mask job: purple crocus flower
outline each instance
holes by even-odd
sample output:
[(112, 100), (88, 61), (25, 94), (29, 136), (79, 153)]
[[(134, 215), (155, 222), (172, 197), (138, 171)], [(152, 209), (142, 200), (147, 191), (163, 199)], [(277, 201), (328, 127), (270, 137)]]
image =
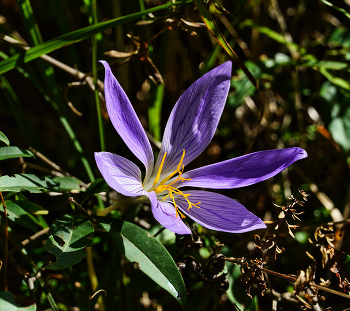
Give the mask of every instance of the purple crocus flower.
[(237, 233), (267, 227), (261, 220), (236, 201), (223, 195), (212, 192), (199, 190), (180, 190), (180, 188), (189, 186), (194, 187), (216, 189), (227, 189), (243, 187), (263, 181), (277, 174), (294, 162), (307, 156), (306, 152), (300, 148), (295, 148), (261, 151), (184, 172), (184, 167), (202, 153), (210, 142), (215, 132), (227, 98), (230, 84), (232, 62), (227, 62), (210, 71), (195, 82), (182, 94), (173, 109), (166, 126), (160, 152), (155, 165), (151, 145), (141, 124), (127, 96), (112, 73), (108, 63), (102, 61), (105, 68), (105, 94), (107, 109), (111, 120), (116, 130), (129, 148), (144, 165), (146, 169), (146, 176), (142, 182), (140, 168), (126, 158), (107, 152), (96, 152), (95, 157), (98, 168), (109, 186), (125, 196), (134, 197), (144, 196), (149, 198), (155, 219), (167, 229), (180, 234), (190, 234), (190, 229), (182, 220), (186, 215), (205, 227), (213, 230)]

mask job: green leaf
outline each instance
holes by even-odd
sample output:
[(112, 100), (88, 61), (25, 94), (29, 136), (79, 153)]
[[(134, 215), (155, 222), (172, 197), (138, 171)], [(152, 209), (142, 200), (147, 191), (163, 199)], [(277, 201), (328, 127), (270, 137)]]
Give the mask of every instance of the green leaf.
[(350, 99), (350, 93), (336, 86), (330, 82), (326, 80), (323, 84), (319, 93), (321, 98), (324, 102), (320, 111), (322, 119), (325, 123), (327, 125), (328, 129), (332, 135), (332, 138), (346, 151), (350, 150), (350, 107), (348, 103)]
[(315, 69), (323, 68), (325, 69), (340, 70), (344, 70), (349, 71), (349, 65), (343, 62), (331, 61), (326, 61), (322, 60), (322, 61), (315, 60), (311, 60), (304, 63), (303, 62), (302, 67), (312, 67)]
[(40, 33), (38, 26), (35, 21), (32, 8), (29, 0), (18, 0), (18, 7), (28, 33), (31, 40), (31, 44), (36, 45), (40, 44), (43, 41), (41, 36)]
[(44, 54), (47, 54), (63, 47), (83, 40), (93, 35), (134, 20), (150, 13), (169, 8), (177, 4), (185, 3), (187, 2), (181, 2), (173, 3), (169, 2), (166, 4), (154, 7), (144, 11), (138, 12), (100, 23), (93, 25), (65, 34), (29, 49), (16, 54), (1, 62), (0, 65), (0, 75), (14, 68), (37, 58)]
[(341, 78), (335, 76), (326, 69), (327, 68), (321, 67), (319, 70), (328, 80), (334, 84), (343, 88), (347, 90), (350, 90), (350, 86), (349, 82)]
[(329, 6), (332, 7), (345, 15), (346, 17), (350, 18), (350, 14), (345, 10), (334, 5), (328, 1), (324, 0), (320, 0), (320, 1)]
[(36, 203), (26, 200), (12, 200), (10, 201), (21, 207), (24, 211), (29, 212), (35, 214), (48, 214), (48, 211), (46, 210), (41, 206)]
[(342, 260), (341, 258), (342, 264), (343, 266), (349, 276), (350, 276), (350, 256), (348, 254), (344, 253), (342, 255)]
[(333, 32), (329, 35), (328, 39), (328, 43), (332, 45), (339, 46), (341, 46), (345, 48), (349, 48), (350, 46), (350, 30), (347, 28), (335, 28)]
[(43, 229), (48, 227), (48, 225), (44, 219), (41, 215), (46, 215), (50, 212), (41, 206), (33, 202), (26, 200), (12, 200), (10, 201), (17, 205), (21, 208), (26, 212), (27, 212), (27, 215), (31, 220), (33, 222), (39, 226)]
[[(69, 215), (65, 215), (62, 220), (55, 220), (50, 229), (49, 233), (52, 234), (46, 242), (45, 249), (56, 256), (56, 261), (45, 268), (54, 270), (65, 269), (79, 262), (82, 258), (86, 256), (85, 247), (91, 246), (94, 229), (90, 221), (83, 219), (75, 219)], [(57, 243), (54, 236), (58, 237), (62, 243)]]
[(20, 307), (17, 303), (16, 305), (14, 297), (12, 293), (8, 291), (2, 291), (4, 292), (0, 292), (0, 310), (13, 311), (36, 311), (37, 309), (36, 304), (31, 305), (27, 307)]
[(3, 160), (14, 158), (25, 157), (34, 157), (34, 155), (28, 150), (22, 149), (18, 147), (12, 146), (7, 146), (5, 147), (1, 147), (0, 150), (0, 161)]
[[(231, 86), (234, 88), (234, 92), (230, 93), (228, 99), (228, 104), (233, 107), (240, 106), (244, 101), (244, 97), (248, 95), (250, 96), (255, 95), (256, 89), (245, 75), (242, 70), (238, 69), (235, 75), (231, 81)], [(251, 61), (248, 61), (244, 63), (248, 69), (252, 74), (255, 78), (259, 78), (261, 74), (261, 70), (258, 65)]]
[(347, 118), (342, 117), (344, 118), (337, 118), (333, 119), (329, 125), (329, 130), (331, 133), (334, 140), (338, 143), (346, 150), (350, 150), (350, 120)]
[(8, 191), (15, 192), (28, 191), (32, 193), (41, 193), (47, 191), (55, 191), (60, 192), (55, 182), (48, 178), (42, 180), (34, 174), (15, 174), (15, 177), (5, 176), (0, 177), (0, 192)]
[(299, 47), (296, 43), (288, 42), (284, 36), (273, 30), (267, 27), (260, 26), (255, 23), (254, 21), (248, 19), (246, 20), (240, 24), (240, 27), (243, 28), (247, 26), (249, 26), (254, 28), (261, 33), (264, 34), (273, 40), (289, 47), (293, 48), (297, 50), (299, 49)]
[(4, 142), (5, 144), (9, 146), (10, 144), (9, 140), (4, 133), (0, 131), (0, 141)]
[(90, 185), (86, 190), (81, 199), (80, 205), (81, 203), (82, 205), (89, 196), (96, 194), (109, 190), (110, 188), (106, 182), (103, 178), (99, 178), (90, 184)]
[(238, 65), (248, 78), (254, 86), (258, 89), (258, 83), (250, 72), (244, 64), (240, 60), (237, 55), (228, 43), (218, 27), (215, 21), (201, 0), (193, 0), (193, 1), (199, 12), (202, 19), (206, 26), (208, 30), (231, 58), (235, 60)]
[[(17, 203), (16, 205), (16, 201), (11, 201), (7, 200), (5, 202), (7, 209), (8, 218), (15, 223), (16, 223), (29, 229), (35, 232), (39, 231), (37, 226), (33, 220), (27, 213), (26, 211), (21, 208)], [(4, 208), (2, 204), (0, 206), (0, 211), (4, 212)]]
[(59, 186), (59, 188), (62, 190), (68, 191), (73, 190), (80, 190), (80, 182), (78, 179), (71, 177), (55, 177), (51, 179)]
[(129, 261), (138, 263), (140, 269), (154, 281), (176, 298), (180, 305), (184, 307), (187, 299), (186, 289), (181, 275), (173, 259), (163, 245), (156, 239), (152, 237), (149, 237), (147, 231), (133, 224), (117, 219), (104, 218), (100, 217), (97, 219), (102, 226), (110, 235), (113, 241), (118, 248), (125, 256)]

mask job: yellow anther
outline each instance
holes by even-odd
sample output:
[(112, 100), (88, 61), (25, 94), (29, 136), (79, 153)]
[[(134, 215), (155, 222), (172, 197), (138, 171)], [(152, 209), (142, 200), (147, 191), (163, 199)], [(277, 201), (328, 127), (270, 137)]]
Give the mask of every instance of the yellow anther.
[(185, 218), (185, 217), (181, 212), (177, 206), (175, 200), (174, 196), (172, 194), (172, 199), (176, 212), (176, 218), (179, 214), (181, 218)]
[[(167, 153), (165, 152), (152, 187), (151, 191), (155, 191), (156, 194), (160, 193), (164, 191), (168, 191), (168, 194), (162, 200), (166, 200), (169, 196), (172, 201), (174, 205), (176, 212), (176, 218), (179, 214), (181, 218), (186, 218), (181, 212), (177, 206), (175, 200), (173, 193), (177, 194), (184, 197), (188, 204), (188, 210), (194, 206), (200, 208), (199, 204), (202, 202), (194, 203), (190, 202), (188, 198), (191, 194), (185, 194), (178, 189), (172, 186), (175, 183), (180, 180), (183, 182), (191, 180), (190, 178), (186, 179), (181, 176), (184, 170), (183, 160), (185, 155), (185, 150), (183, 150), (183, 153), (179, 163), (176, 170), (167, 177), (160, 182), (159, 186), (155, 186), (158, 184), (165, 159)], [(177, 173), (179, 174), (177, 178), (172, 182), (166, 186), (165, 183)]]
[(177, 168), (177, 171), (180, 171), (181, 165), (183, 167), (182, 170), (184, 169), (184, 165), (182, 164), (185, 154), (185, 149), (183, 149), (183, 153)]

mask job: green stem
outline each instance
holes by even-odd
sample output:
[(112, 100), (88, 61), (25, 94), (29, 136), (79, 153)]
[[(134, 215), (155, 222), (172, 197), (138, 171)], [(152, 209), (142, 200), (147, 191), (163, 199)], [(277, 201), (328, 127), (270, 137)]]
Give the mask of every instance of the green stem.
[(64, 127), (71, 141), (72, 141), (75, 148), (78, 152), (80, 156), (80, 159), (88, 175), (90, 181), (93, 182), (95, 179), (93, 173), (89, 164), (87, 160), (83, 154), (83, 150), (72, 129), (68, 121), (65, 117), (61, 116), (60, 120)]
[(141, 196), (137, 197), (130, 197), (123, 199), (125, 200), (119, 201), (117, 202), (104, 209), (97, 213), (97, 216), (105, 216), (114, 210), (122, 206), (140, 203), (149, 203), (149, 200), (147, 196)]
[[(83, 165), (91, 182), (95, 180), (93, 173), (87, 160), (83, 154), (83, 150), (73, 131), (72, 127), (70, 125), (66, 116), (66, 111), (65, 104), (61, 96), (52, 66), (46, 63), (39, 61), (38, 63), (43, 83), (45, 87), (44, 93), (43, 95), (49, 97), (49, 101), (58, 114), (60, 120), (75, 148), (78, 152)], [(37, 47), (44, 43), (39, 29), (35, 21), (31, 4), (29, 0), (19, 0), (19, 10), (26, 27), (30, 36), (32, 43)]]
[[(143, 11), (145, 11), (145, 5), (143, 0), (139, 0), (140, 9), (141, 13)], [(146, 17), (144, 16), (141, 18), (143, 19)]]
[[(105, 140), (103, 124), (103, 120), (101, 110), (101, 105), (99, 97), (98, 82), (97, 84), (98, 79), (97, 60), (97, 34), (96, 34), (92, 36), (92, 55), (93, 77), (93, 83), (95, 88), (94, 91), (96, 106), (98, 122), (99, 132), (100, 139), (101, 151), (105, 151)], [(97, 11), (96, 0), (93, 0), (92, 5), (92, 22), (95, 26), (98, 22), (97, 21)]]

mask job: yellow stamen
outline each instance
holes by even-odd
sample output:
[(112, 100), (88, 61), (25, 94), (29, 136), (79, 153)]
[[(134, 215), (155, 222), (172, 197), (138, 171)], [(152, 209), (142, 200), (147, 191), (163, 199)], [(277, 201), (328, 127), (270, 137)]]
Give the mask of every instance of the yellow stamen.
[[(179, 163), (176, 170), (174, 171), (168, 176), (166, 178), (162, 180), (160, 184), (164, 184), (178, 172), (180, 177), (181, 175), (182, 174), (184, 169), (184, 165), (182, 164), (185, 154), (185, 149), (183, 149), (183, 153)], [(179, 169), (182, 167), (182, 170)], [(182, 178), (181, 180), (183, 181)]]
[(167, 152), (165, 152), (161, 163), (158, 170), (156, 177), (153, 184), (152, 188), (156, 187), (155, 186), (158, 182), (160, 178), (161, 172), (165, 159)]
[[(202, 202), (192, 203), (188, 198), (191, 194), (185, 194), (178, 189), (172, 186), (175, 183), (180, 180), (183, 182), (191, 180), (190, 178), (186, 179), (181, 176), (184, 170), (183, 160), (185, 155), (185, 150), (183, 150), (183, 153), (179, 163), (176, 170), (167, 177), (161, 181), (159, 185), (156, 186), (159, 181), (161, 173), (162, 168), (166, 157), (166, 152), (164, 155), (162, 161), (160, 165), (154, 182), (151, 191), (155, 191), (156, 194), (160, 193), (164, 191), (168, 191), (168, 193), (163, 199), (164, 202), (169, 196), (174, 205), (176, 212), (176, 218), (179, 214), (181, 218), (186, 218), (181, 212), (177, 206), (175, 200), (173, 193), (177, 194), (184, 197), (188, 204), (187, 211), (194, 206), (195, 207), (200, 208), (199, 204)], [(177, 173), (179, 174), (177, 178), (172, 182), (166, 186), (165, 183)]]

